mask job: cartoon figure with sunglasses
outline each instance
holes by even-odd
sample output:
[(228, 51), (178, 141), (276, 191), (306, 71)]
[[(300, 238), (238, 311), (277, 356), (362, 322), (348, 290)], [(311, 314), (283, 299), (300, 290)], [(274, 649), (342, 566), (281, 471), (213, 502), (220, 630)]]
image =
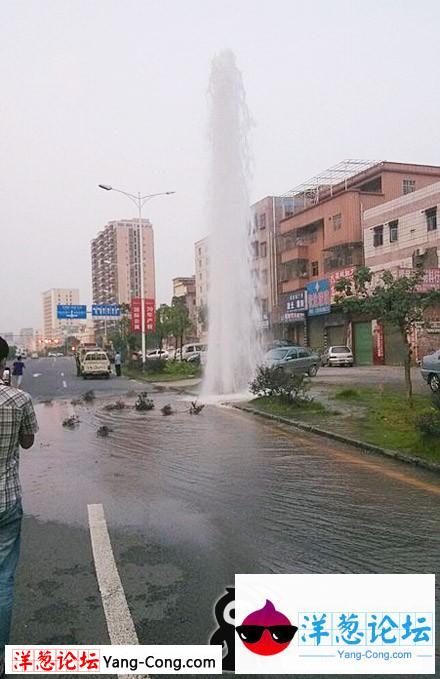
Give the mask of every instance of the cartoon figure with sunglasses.
[(225, 594), (217, 601), (215, 608), (215, 616), (219, 626), (210, 639), (210, 644), (223, 644), (223, 658), (222, 665), (223, 671), (233, 671), (235, 667), (235, 631), (243, 643), (249, 651), (262, 655), (274, 655), (286, 649), (299, 628), (290, 624), (290, 620), (283, 614), (276, 610), (272, 602), (268, 600), (263, 608), (248, 615), (240, 626), (235, 627), (235, 588), (228, 587)]
[(257, 654), (267, 656), (279, 653), (286, 649), (289, 645), (298, 629), (296, 626), (292, 625), (287, 617), (276, 609), (271, 601), (266, 600), (265, 606), (261, 609), (254, 612), (247, 616), (241, 625), (236, 627), (237, 634), (247, 649)]

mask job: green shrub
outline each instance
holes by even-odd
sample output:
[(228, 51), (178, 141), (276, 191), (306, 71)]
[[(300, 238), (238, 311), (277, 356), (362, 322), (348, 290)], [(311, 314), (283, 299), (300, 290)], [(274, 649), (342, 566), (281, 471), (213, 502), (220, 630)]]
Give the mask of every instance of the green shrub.
[(254, 394), (258, 396), (278, 397), (281, 401), (289, 403), (298, 403), (312, 400), (307, 394), (309, 386), (302, 374), (297, 374), (286, 371), (280, 366), (267, 367), (265, 366), (259, 366), (257, 374), (255, 378), (250, 384), (250, 391)]
[(419, 414), (416, 419), (416, 427), (423, 435), (431, 437), (440, 437), (440, 410), (432, 409), (426, 411)]
[(433, 407), (437, 409), (438, 410), (440, 410), (440, 392), (432, 392), (432, 401)]
[(157, 358), (147, 359), (145, 365), (145, 372), (155, 374), (164, 372), (167, 364), (167, 362), (165, 359)]
[(149, 396), (148, 391), (139, 393), (135, 402), (135, 406), (134, 406), (137, 411), (146, 411), (154, 409), (154, 402)]

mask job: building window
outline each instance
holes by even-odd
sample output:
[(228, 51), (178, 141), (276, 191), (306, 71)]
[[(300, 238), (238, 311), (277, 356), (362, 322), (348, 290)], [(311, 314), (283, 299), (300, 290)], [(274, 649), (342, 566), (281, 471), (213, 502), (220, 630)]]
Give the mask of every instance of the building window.
[(398, 241), (398, 220), (394, 220), (394, 221), (389, 222), (389, 239), (391, 243), (394, 242)]
[(340, 213), (333, 215), (332, 222), (333, 220), (333, 231), (340, 230), (342, 226), (342, 214)]
[(311, 263), (312, 275), (313, 276), (318, 276), (319, 274), (319, 263), (318, 261), (314, 261)]
[(267, 285), (268, 281), (268, 273), (267, 269), (263, 269), (261, 273), (261, 281), (263, 285)]
[(261, 244), (260, 242), (260, 255), (263, 259), (264, 258), (267, 256), (267, 244), (266, 242), (262, 242)]
[(382, 246), (383, 244), (383, 225), (382, 225), (375, 227), (373, 231), (373, 243), (374, 247)]
[(259, 255), (259, 243), (258, 241), (254, 241), (252, 244), (253, 255), (256, 259)]
[(266, 299), (261, 299), (261, 309), (263, 317), (266, 317), (268, 312), (268, 300)]
[(266, 214), (264, 213), (262, 213), (259, 218), (259, 225), (260, 229), (262, 229), (266, 228)]
[(430, 232), (437, 230), (437, 207), (435, 207), (425, 210), (425, 211), (427, 227), (427, 231)]
[(414, 192), (416, 189), (416, 184), (415, 180), (411, 179), (404, 179), (402, 189), (403, 187), (403, 194), (405, 195), (409, 193)]
[(256, 213), (254, 216), (254, 221), (255, 229), (259, 228), (258, 227), (258, 216)]

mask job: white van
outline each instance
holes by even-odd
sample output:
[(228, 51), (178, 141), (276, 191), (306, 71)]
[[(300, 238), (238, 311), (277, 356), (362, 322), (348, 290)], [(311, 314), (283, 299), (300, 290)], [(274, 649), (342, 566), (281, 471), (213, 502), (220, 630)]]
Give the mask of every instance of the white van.
[(84, 379), (87, 379), (87, 377), (102, 376), (109, 378), (111, 373), (111, 364), (108, 356), (106, 352), (102, 350), (95, 350), (93, 351), (87, 351), (82, 359), (81, 366), (81, 373)]
[(202, 353), (206, 352), (207, 348), (205, 344), (196, 343), (189, 344), (183, 345), (182, 350), (182, 354), (179, 349), (177, 352), (177, 358), (179, 361), (181, 357), (183, 361), (191, 361), (197, 358), (200, 358)]

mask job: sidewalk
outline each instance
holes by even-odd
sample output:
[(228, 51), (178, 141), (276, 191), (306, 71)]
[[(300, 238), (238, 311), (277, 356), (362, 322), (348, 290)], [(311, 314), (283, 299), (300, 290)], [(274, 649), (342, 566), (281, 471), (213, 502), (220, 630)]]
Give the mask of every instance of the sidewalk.
[[(364, 386), (384, 386), (405, 390), (404, 373), (403, 367), (399, 366), (356, 366), (352, 368), (324, 367), (320, 368), (316, 377), (311, 380), (312, 385), (348, 385), (353, 386), (361, 384)], [(425, 394), (429, 394), (429, 388), (424, 380), (418, 367), (413, 367), (411, 371), (414, 393)]]

